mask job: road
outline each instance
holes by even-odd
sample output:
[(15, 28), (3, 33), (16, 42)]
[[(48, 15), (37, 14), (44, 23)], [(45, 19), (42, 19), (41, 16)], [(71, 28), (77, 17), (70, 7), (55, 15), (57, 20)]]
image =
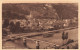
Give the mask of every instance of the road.
[[(63, 41), (61, 37), (62, 35), (62, 31), (58, 33), (54, 33), (52, 36), (52, 37), (45, 38), (42, 36), (38, 36), (30, 37), (33, 39), (41, 40), (49, 42), (54, 44), (61, 45), (63, 44)], [(15, 49), (27, 49), (23, 44), (23, 43), (22, 39), (17, 39), (19, 40), (15, 40), (15, 42), (11, 41), (3, 42), (3, 48), (10, 49), (8, 48)], [(77, 29), (68, 30), (64, 31), (70, 33), (68, 35), (70, 40), (71, 39), (72, 39), (76, 41), (77, 39), (78, 41), (78, 29), (76, 28)], [(28, 38), (27, 43), (28, 47), (35, 49), (36, 46), (35, 43), (36, 45), (35, 41), (29, 40)], [(44, 48), (50, 44), (46, 44), (45, 42), (40, 42), (40, 48)], [(65, 42), (66, 42), (66, 41), (65, 40)]]

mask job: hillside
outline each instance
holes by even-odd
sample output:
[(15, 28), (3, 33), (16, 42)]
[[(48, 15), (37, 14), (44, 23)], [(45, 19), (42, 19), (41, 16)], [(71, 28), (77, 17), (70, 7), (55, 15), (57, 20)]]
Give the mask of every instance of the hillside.
[[(65, 18), (70, 19), (74, 17), (77, 17), (78, 15), (78, 6), (77, 6), (74, 4), (63, 3), (63, 4), (60, 3), (56, 4), (58, 3), (52, 4), (51, 4), (41, 3), (43, 4), (37, 3), (32, 4), (34, 3), (20, 3), (18, 4), (14, 3), (16, 4), (12, 4), (6, 3), (8, 4), (3, 4), (2, 7), (2, 13), (3, 11), (2, 15), (3, 19), (8, 17), (9, 18), (13, 19), (17, 18), (21, 18), (19, 19), (24, 18), (25, 18), (24, 15), (29, 15), (31, 11), (34, 18), (36, 18), (43, 19), (41, 18), (48, 19), (50, 18), (51, 19), (67, 19)], [(47, 5), (47, 6), (46, 7), (46, 5)], [(52, 7), (49, 7), (50, 6)], [(22, 14), (22, 15), (21, 16), (21, 14)], [(14, 18), (14, 16), (15, 16), (15, 17)]]

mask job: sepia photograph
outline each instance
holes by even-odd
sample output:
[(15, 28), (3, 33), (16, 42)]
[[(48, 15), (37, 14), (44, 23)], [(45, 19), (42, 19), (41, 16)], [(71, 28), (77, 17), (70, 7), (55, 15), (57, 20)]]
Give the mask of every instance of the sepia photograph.
[(77, 49), (79, 48), (78, 43), (78, 20), (79, 22), (78, 17), (78, 3), (2, 3), (2, 49)]

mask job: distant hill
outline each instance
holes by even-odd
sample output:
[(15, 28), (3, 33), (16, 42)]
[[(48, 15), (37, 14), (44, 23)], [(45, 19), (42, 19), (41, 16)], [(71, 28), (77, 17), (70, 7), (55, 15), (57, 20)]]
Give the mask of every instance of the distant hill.
[(72, 4), (68, 3), (68, 5), (66, 2), (65, 4), (61, 4), (53, 5), (53, 6), (56, 10), (56, 11), (58, 14), (60, 18), (65, 19), (70, 19), (74, 17), (78, 17), (78, 7), (77, 3), (70, 3)]
[[(67, 19), (65, 18), (69, 19), (75, 17), (79, 16), (78, 15), (78, 6), (76, 4), (72, 4), (66, 3), (62, 4), (58, 3), (59, 4), (55, 3), (57, 4), (51, 4), (41, 3), (43, 4), (37, 3), (32, 4), (34, 3), (25, 3), (13, 4), (5, 3), (7, 4), (2, 4), (2, 13), (3, 11), (2, 15), (3, 19), (6, 18), (13, 18), (11, 19), (16, 18), (21, 18), (19, 19), (24, 18), (25, 18), (24, 15), (29, 15), (30, 13), (31, 12), (34, 18), (43, 19), (41, 18), (48, 19)], [(47, 5), (49, 6), (46, 6)], [(52, 7), (49, 7), (50, 6)], [(21, 16), (21, 14), (22, 14), (22, 15)]]

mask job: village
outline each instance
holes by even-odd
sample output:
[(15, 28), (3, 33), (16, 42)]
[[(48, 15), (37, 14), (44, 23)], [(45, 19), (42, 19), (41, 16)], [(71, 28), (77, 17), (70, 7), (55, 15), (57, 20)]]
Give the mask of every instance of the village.
[[(24, 32), (25, 30), (30, 29), (30, 30), (37, 30), (38, 32), (39, 30), (51, 30), (51, 29), (54, 30), (54, 29), (61, 29), (61, 28), (75, 27), (78, 22), (78, 19), (77, 18), (72, 18), (72, 19), (63, 19), (63, 20), (58, 20), (58, 19), (35, 19), (35, 18), (33, 18), (33, 15), (31, 14), (30, 15), (27, 15), (27, 18), (25, 14), (25, 18), (24, 19), (12, 19), (10, 20), (10, 19), (5, 19), (8, 20), (8, 22), (7, 21), (3, 20), (3, 24), (6, 22), (10, 24), (12, 21), (14, 25), (16, 25), (18, 23), (18, 25), (16, 27), (18, 27), (24, 29)], [(15, 27), (15, 26), (12, 26)], [(5, 26), (3, 25), (3, 26)]]

